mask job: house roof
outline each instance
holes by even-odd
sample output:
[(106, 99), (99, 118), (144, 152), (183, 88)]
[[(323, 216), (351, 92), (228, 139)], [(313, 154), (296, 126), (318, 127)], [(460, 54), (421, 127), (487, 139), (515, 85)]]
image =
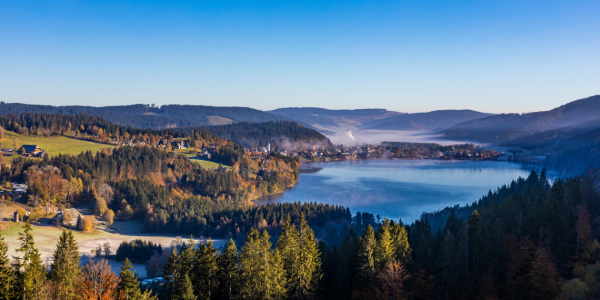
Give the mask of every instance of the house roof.
[(28, 153), (31, 152), (39, 148), (38, 147), (37, 145), (24, 145), (20, 148), (23, 148), (27, 154)]

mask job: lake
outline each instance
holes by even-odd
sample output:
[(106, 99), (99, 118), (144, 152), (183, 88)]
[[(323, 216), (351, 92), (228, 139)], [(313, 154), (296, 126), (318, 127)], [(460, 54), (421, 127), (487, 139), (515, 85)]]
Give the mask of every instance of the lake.
[[(350, 208), (353, 214), (360, 210), (396, 220), (400, 218), (405, 222), (413, 222), (424, 212), (434, 211), (449, 206), (469, 204), (477, 200), (491, 189), (494, 190), (503, 184), (508, 184), (519, 177), (527, 177), (532, 170), (541, 171), (541, 166), (533, 165), (524, 165), (507, 162), (489, 161), (451, 161), (429, 160), (400, 160), (377, 159), (371, 160), (332, 162), (303, 164), (299, 182), (295, 187), (281, 194), (260, 198), (253, 202), (257, 204), (284, 202), (315, 202), (342, 205)], [(558, 176), (557, 172), (548, 171), (548, 177)]]

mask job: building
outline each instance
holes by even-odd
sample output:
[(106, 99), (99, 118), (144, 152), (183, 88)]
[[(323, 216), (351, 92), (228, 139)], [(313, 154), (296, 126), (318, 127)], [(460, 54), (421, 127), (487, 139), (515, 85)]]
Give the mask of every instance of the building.
[(23, 145), (23, 146), (19, 148), (18, 153), (26, 155), (30, 155), (41, 150), (37, 145)]
[(206, 149), (202, 150), (199, 154), (199, 156), (205, 159), (210, 160), (211, 158), (211, 153), (207, 150)]

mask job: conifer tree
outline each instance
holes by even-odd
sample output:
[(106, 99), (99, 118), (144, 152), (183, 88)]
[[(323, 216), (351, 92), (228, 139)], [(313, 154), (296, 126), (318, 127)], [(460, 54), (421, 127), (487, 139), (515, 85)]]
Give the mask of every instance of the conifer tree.
[(320, 254), (318, 248), (317, 241), (312, 230), (308, 224), (303, 213), (302, 212), (299, 228), (299, 240), (300, 244), (299, 259), (299, 271), (296, 278), (290, 278), (290, 280), (298, 280), (297, 291), (290, 291), (293, 299), (312, 299), (316, 297), (316, 295), (322, 275)]
[(265, 237), (268, 237), (268, 233), (264, 232), (262, 238), (256, 229), (252, 228), (246, 237), (246, 242), (240, 254), (240, 269), (242, 282), (242, 286), (240, 290), (240, 296), (244, 299), (266, 299), (270, 297), (269, 288), (271, 283), (268, 280), (268, 266), (267, 264), (270, 259), (270, 244), (267, 240), (265, 244)]
[(10, 263), (8, 256), (8, 245), (5, 241), (3, 236), (0, 235), (0, 300), (6, 300), (15, 299), (18, 295), (16, 283), (16, 277)]
[(411, 257), (412, 251), (411, 246), (408, 239), (408, 233), (406, 228), (401, 222), (397, 223), (392, 222), (389, 230), (393, 240), (393, 244), (395, 256), (395, 260), (399, 261), (406, 268), (412, 261)]
[(372, 280), (376, 273), (375, 264), (375, 253), (376, 241), (374, 229), (369, 225), (367, 225), (363, 234), (358, 241), (356, 274), (358, 283), (361, 286), (366, 286), (370, 284)]
[(214, 298), (214, 294), (219, 285), (217, 274), (218, 270), (217, 259), (218, 261), (218, 250), (213, 247), (213, 243), (209, 240), (206, 244), (201, 244), (199, 251), (196, 252), (197, 255), (194, 270), (195, 282), (194, 287), (198, 294), (209, 300)]
[(177, 252), (177, 249), (174, 248), (172, 254), (169, 258), (163, 270), (163, 277), (164, 283), (163, 287), (164, 289), (162, 292), (163, 297), (167, 297), (172, 300), (175, 299), (174, 284), (175, 286), (175, 278), (178, 272), (179, 264), (180, 257)]
[(392, 237), (389, 230), (391, 227), (389, 220), (385, 219), (383, 223), (379, 228), (377, 236), (376, 248), (374, 253), (375, 257), (375, 264), (377, 273), (387, 267), (389, 263), (393, 261), (395, 257), (395, 251), (393, 243)]
[(270, 264), (271, 267), (269, 271), (270, 280), (272, 283), (272, 299), (279, 300), (287, 299), (287, 282), (288, 280), (286, 276), (287, 274), (284, 269), (283, 257), (276, 248), (272, 255), (272, 260)]
[(132, 265), (128, 258), (126, 258), (121, 267), (121, 270), (119, 274), (121, 281), (120, 281), (117, 289), (121, 299), (128, 300), (136, 300), (141, 298), (141, 292), (140, 294), (139, 284), (138, 280), (139, 276), (135, 276), (135, 274), (131, 271)]
[(195, 300), (198, 298), (194, 295), (194, 291), (191, 280), (187, 274), (186, 273), (178, 284), (177, 290), (177, 294), (176, 299), (179, 300)]
[(17, 269), (21, 271), (20, 281), (22, 285), (19, 289), (24, 293), (22, 298), (26, 300), (35, 299), (37, 294), (45, 283), (47, 275), (39, 252), (37, 248), (35, 248), (33, 237), (31, 233), (32, 228), (28, 220), (24, 228), (24, 232), (19, 233), (19, 239), (21, 242), (21, 247), (16, 251), (22, 253), (22, 256), (18, 258)]
[[(276, 247), (283, 263), (283, 268), (286, 273), (286, 278), (296, 278), (299, 262), (299, 235), (298, 231), (292, 223), (288, 214), (285, 220), (282, 233), (280, 235)], [(297, 290), (298, 280), (289, 280), (287, 288), (289, 291)]]
[[(237, 288), (239, 275), (238, 268), (239, 261), (239, 257), (236, 246), (232, 239), (230, 239), (226, 246), (225, 251), (219, 256), (217, 261), (219, 270), (218, 269), (220, 288), (221, 299), (233, 299), (234, 295), (237, 295)], [(283, 266), (282, 262), (280, 265)]]
[(77, 242), (76, 242), (72, 231), (63, 230), (58, 242), (54, 255), (54, 260), (49, 274), (49, 278), (56, 283), (60, 285), (61, 289), (61, 298), (66, 299), (70, 299), (75, 297), (75, 284), (79, 277), (81, 271), (79, 265), (79, 254)]

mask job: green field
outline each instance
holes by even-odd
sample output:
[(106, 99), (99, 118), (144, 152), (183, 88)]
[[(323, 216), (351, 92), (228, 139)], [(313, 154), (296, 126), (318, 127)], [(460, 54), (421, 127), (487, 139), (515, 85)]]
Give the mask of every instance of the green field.
[[(13, 132), (6, 131), (3, 139), (0, 139), (0, 143), (2, 143), (2, 148), (14, 148), (14, 139), (17, 138), (18, 147), (25, 145), (38, 145), (42, 150), (46, 150), (48, 155), (68, 154), (77, 155), (88, 150), (94, 152), (100, 151), (104, 148), (114, 148), (114, 146), (69, 138), (64, 136), (40, 137), (42, 136), (23, 136)], [(11, 163), (13, 158), (19, 155), (16, 153), (11, 156), (5, 156), (8, 163)], [(13, 150), (18, 150), (18, 148)]]
[[(201, 167), (205, 169), (215, 169), (219, 167), (219, 163), (214, 162), (206, 160), (197, 156), (196, 154), (191, 154), (184, 151), (186, 150), (178, 150), (174, 152), (187, 157), (193, 162), (200, 164)], [(232, 167), (227, 165), (223, 165), (224, 168), (229, 169), (227, 170), (232, 169)]]

